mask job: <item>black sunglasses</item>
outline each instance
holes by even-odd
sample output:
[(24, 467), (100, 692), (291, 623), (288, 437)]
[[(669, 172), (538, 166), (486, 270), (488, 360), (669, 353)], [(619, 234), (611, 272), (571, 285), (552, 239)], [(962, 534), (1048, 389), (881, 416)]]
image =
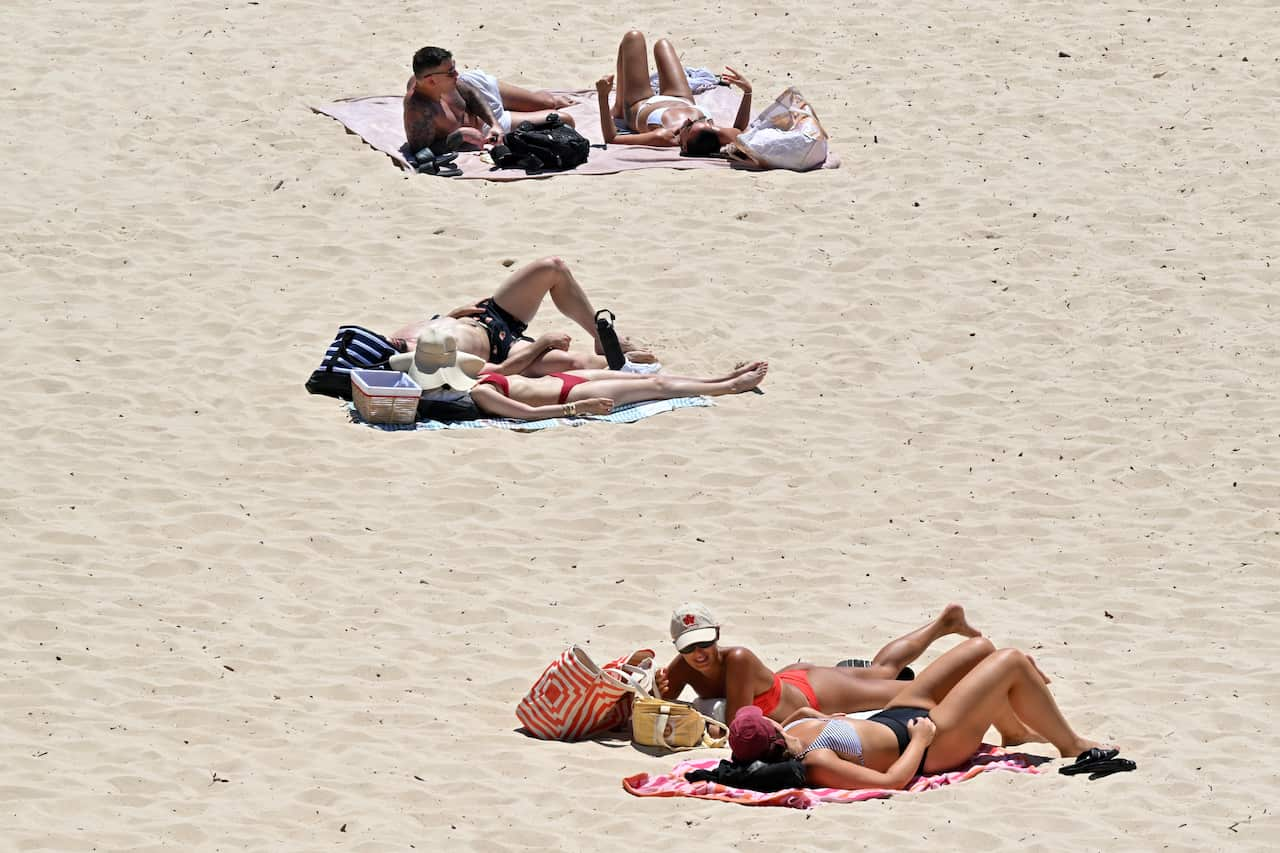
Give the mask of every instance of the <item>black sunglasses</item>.
[(714, 646), (719, 640), (712, 640), (692, 644), (688, 646), (678, 649), (679, 654), (688, 654), (698, 650), (705, 650)]

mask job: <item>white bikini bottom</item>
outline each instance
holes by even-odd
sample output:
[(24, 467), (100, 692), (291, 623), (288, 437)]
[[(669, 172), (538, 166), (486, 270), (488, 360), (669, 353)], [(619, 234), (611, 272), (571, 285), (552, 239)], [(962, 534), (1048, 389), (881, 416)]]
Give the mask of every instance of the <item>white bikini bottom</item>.
[(647, 116), (646, 124), (653, 126), (662, 126), (662, 117), (668, 108), (676, 106), (685, 107), (692, 107), (700, 111), (705, 119), (710, 119), (712, 115), (703, 107), (678, 96), (658, 94), (643, 101), (637, 106), (637, 114), (647, 106), (655, 104), (666, 104), (670, 106), (655, 109)]

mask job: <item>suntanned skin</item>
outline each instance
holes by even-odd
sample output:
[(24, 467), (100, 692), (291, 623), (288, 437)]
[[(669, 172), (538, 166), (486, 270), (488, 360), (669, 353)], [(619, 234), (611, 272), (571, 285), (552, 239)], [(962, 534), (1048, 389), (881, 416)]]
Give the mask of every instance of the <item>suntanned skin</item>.
[[(732, 128), (720, 128), (692, 105), (694, 100), (679, 56), (669, 40), (661, 39), (655, 44), (653, 54), (659, 78), (659, 94), (683, 100), (687, 105), (673, 101), (669, 103), (644, 104), (652, 95), (644, 34), (636, 29), (625, 34), (618, 48), (616, 72), (597, 81), (597, 93), (603, 135), (606, 143), (667, 147), (684, 146), (685, 137), (706, 130), (714, 130), (722, 146), (731, 141), (747, 128), (751, 115), (752, 87), (745, 77), (731, 67), (726, 67), (722, 79), (744, 93)], [(623, 119), (634, 133), (618, 136), (613, 118)], [(648, 125), (649, 115), (656, 109), (664, 109), (658, 126)], [(609, 93), (617, 88), (613, 105), (609, 105)]]
[[(415, 152), (429, 146), (436, 154), (461, 146), (480, 147), (484, 144), (502, 142), (503, 132), (485, 99), (467, 82), (459, 78), (455, 60), (451, 58), (408, 79), (403, 103), (404, 122), (409, 148)], [(524, 120), (543, 122), (549, 113), (573, 102), (571, 98), (540, 91), (533, 91), (499, 82), (499, 95), (514, 127)], [(563, 123), (574, 125), (573, 116), (561, 115)], [(449, 139), (456, 134), (451, 145)]]
[[(418, 337), (426, 327), (438, 327), (453, 335), (459, 350), (486, 359), (484, 372), (514, 375), (544, 376), (549, 373), (586, 369), (600, 369), (607, 366), (595, 326), (595, 308), (565, 262), (557, 257), (548, 257), (528, 264), (512, 273), (495, 291), (492, 298), (500, 307), (527, 324), (531, 322), (545, 298), (549, 295), (558, 310), (581, 327), (594, 343), (595, 355), (569, 351), (570, 336), (562, 333), (543, 334), (532, 342), (518, 341), (513, 343), (507, 359), (499, 364), (489, 363), (489, 340), (485, 328), (473, 317), (482, 311), (473, 304), (460, 307), (438, 319), (417, 321), (398, 330), (390, 336), (404, 351), (413, 351)], [(655, 361), (653, 354), (636, 348), (630, 341), (620, 340), (629, 360), (637, 364)]]
[[(488, 105), (473, 87), (458, 79), (456, 61), (450, 59), (410, 78), (404, 99), (404, 125), (410, 150), (417, 151), (429, 147), (437, 153), (444, 153), (446, 140), (451, 134), (462, 131), (462, 141), (473, 145), (502, 140), (502, 132)], [(486, 125), (490, 128), (487, 137), (481, 132)]]
[[(863, 748), (861, 764), (854, 756), (819, 748), (802, 756), (806, 777), (810, 784), (848, 789), (875, 788), (901, 789), (911, 780), (924, 757), (924, 772), (934, 773), (952, 769), (972, 756), (992, 725), (1000, 731), (1006, 746), (1030, 740), (1051, 742), (1064, 758), (1104, 745), (1075, 733), (1048, 690), (1046, 678), (1030, 657), (1014, 649), (995, 650), (985, 638), (971, 638), (929, 665), (915, 681), (900, 685), (900, 691), (884, 706), (926, 709), (930, 714), (909, 724), (910, 743), (900, 754), (893, 730), (875, 721), (848, 720), (858, 734)], [(832, 716), (806, 710), (791, 716), (793, 721), (804, 721), (781, 733), (788, 755), (798, 756), (816, 740)]]
[[(570, 390), (565, 402), (574, 404), (576, 414), (608, 414), (616, 405), (697, 395), (714, 396), (743, 393), (759, 386), (768, 371), (767, 361), (744, 363), (723, 377), (700, 379), (660, 374), (642, 375), (604, 370), (578, 370), (571, 373), (586, 380)], [(557, 402), (563, 386), (559, 378), (547, 377), (537, 378), (511, 377), (508, 381), (509, 395), (490, 385), (478, 385), (471, 389), (471, 397), (482, 412), (499, 417), (527, 420), (566, 415), (566, 406)]]
[[(823, 711), (847, 713), (882, 708), (902, 689), (903, 683), (894, 680), (901, 669), (915, 660), (934, 642), (944, 636), (955, 634), (968, 637), (978, 637), (981, 633), (967, 622), (963, 607), (950, 603), (936, 619), (902, 637), (893, 640), (878, 652), (869, 668), (820, 667), (807, 663), (792, 664), (779, 671), (805, 669)], [(657, 676), (657, 686), (663, 698), (677, 698), (686, 686), (692, 687), (697, 695), (705, 698), (726, 697), (726, 720), (731, 721), (739, 708), (752, 704), (753, 698), (773, 688), (774, 672), (751, 651), (743, 647), (721, 647), (718, 642), (711, 647), (677, 655)], [(770, 717), (780, 723), (808, 704), (804, 695), (796, 686), (783, 682), (780, 702)]]

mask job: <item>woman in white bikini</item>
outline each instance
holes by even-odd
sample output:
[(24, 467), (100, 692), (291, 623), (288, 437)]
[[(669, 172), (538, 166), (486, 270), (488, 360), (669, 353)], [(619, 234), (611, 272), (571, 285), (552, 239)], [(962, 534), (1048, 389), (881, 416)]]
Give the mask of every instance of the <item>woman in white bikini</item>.
[[(696, 105), (681, 62), (671, 42), (663, 38), (655, 44), (653, 52), (659, 80), (659, 95), (652, 94), (644, 33), (632, 29), (624, 36), (618, 48), (616, 74), (601, 78), (597, 83), (602, 131), (606, 143), (674, 147), (680, 147), (683, 154), (698, 156), (714, 154), (745, 130), (751, 117), (751, 84), (731, 66), (726, 68), (721, 80), (740, 89), (743, 95), (733, 127), (719, 127), (702, 107)], [(632, 133), (619, 135), (614, 125), (614, 118), (623, 120)], [(609, 105), (609, 92), (616, 88), (617, 92), (613, 105)]]

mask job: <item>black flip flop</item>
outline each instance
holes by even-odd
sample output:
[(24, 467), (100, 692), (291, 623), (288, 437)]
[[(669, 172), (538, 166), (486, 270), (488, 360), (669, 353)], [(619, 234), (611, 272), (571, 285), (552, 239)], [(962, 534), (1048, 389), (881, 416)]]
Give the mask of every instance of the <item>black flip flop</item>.
[(429, 174), (444, 177), (455, 177), (462, 174), (461, 169), (454, 164), (458, 154), (453, 152), (437, 155), (429, 148), (425, 148), (414, 154), (415, 171), (421, 174)]
[(1089, 780), (1095, 780), (1119, 772), (1126, 772), (1136, 770), (1137, 764), (1129, 759), (1118, 757), (1119, 749), (1105, 749), (1096, 747), (1085, 751), (1078, 756), (1073, 764), (1058, 769), (1060, 774), (1070, 776), (1084, 774), (1089, 774)]

